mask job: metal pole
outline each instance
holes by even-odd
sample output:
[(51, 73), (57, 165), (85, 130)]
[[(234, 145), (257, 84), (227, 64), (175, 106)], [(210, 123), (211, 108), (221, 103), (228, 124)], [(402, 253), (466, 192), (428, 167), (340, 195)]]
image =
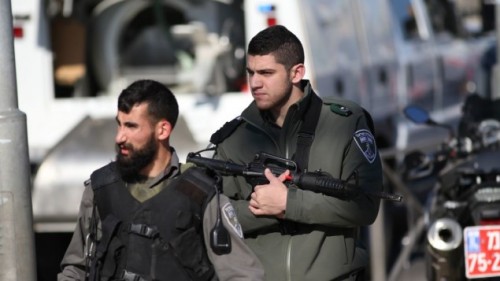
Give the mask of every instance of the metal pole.
[(36, 273), (34, 239), (31, 197), (31, 185), (27, 138), (26, 115), (18, 109), (14, 55), (13, 34), (11, 0), (1, 0), (0, 5), (0, 280), (10, 281), (23, 280), (36, 280)]
[(495, 3), (495, 19), (496, 41), (497, 41), (496, 48), (497, 60), (493, 69), (493, 73), (492, 77), (495, 78), (491, 81), (489, 82), (493, 85), (489, 85), (491, 86), (493, 90), (491, 94), (492, 98), (496, 99), (500, 98), (500, 67), (499, 63), (500, 45), (498, 42), (500, 42), (500, 15), (500, 4), (500, 0), (497, 0), (493, 3)]
[(425, 229), (425, 221), (422, 215), (417, 221), (415, 225), (411, 227), (407, 234), (407, 242), (399, 254), (394, 266), (391, 269), (389, 276), (389, 281), (396, 281), (400, 279), (400, 274), (404, 268), (405, 264), (409, 262), (410, 256), (414, 250), (414, 249), (418, 244), (418, 240), (421, 236)]
[(375, 222), (371, 225), (370, 230), (370, 234), (369, 238), (370, 244), (370, 258), (371, 280), (374, 281), (383, 281), (387, 279), (386, 269), (387, 265), (386, 260), (387, 260), (385, 231), (384, 227), (385, 227), (384, 219), (385, 215), (384, 206), (384, 201), (382, 200), (380, 204), (380, 208), (379, 213)]

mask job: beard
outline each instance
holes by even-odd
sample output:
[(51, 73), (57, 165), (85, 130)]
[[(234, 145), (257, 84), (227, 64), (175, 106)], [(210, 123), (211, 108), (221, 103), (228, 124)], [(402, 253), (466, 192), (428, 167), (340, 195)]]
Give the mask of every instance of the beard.
[(268, 100), (264, 102), (259, 102), (257, 99), (256, 102), (257, 108), (260, 110), (273, 110), (278, 109), (287, 104), (289, 101), (292, 94), (293, 88), (293, 84), (292, 82), (287, 80), (280, 94), (276, 95), (274, 100)]
[[(116, 156), (116, 162), (118, 171), (121, 176), (125, 181), (130, 182), (139, 180), (145, 177), (140, 175), (140, 171), (150, 164), (153, 160), (158, 150), (158, 145), (155, 141), (153, 134), (149, 139), (147, 143), (142, 148), (138, 149), (134, 148), (131, 144), (123, 144), (130, 152), (128, 156), (124, 156), (118, 152)], [(119, 147), (117, 144), (117, 151), (119, 151)]]
[(293, 84), (291, 81), (287, 81), (287, 84), (284, 91), (281, 99), (277, 101), (275, 108), (276, 107), (281, 107), (288, 103), (291, 97), (293, 89)]

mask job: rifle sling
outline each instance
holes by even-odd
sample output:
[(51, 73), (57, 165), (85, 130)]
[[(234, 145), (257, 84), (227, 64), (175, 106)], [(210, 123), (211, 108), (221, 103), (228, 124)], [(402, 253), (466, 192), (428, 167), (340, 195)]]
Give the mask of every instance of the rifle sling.
[(314, 139), (316, 126), (317, 126), (321, 110), (322, 100), (315, 94), (311, 93), (311, 99), (309, 107), (304, 116), (304, 118), (299, 131), (297, 141), (297, 146), (295, 156), (295, 160), (300, 170), (301, 171), (306, 172), (308, 168), (309, 152)]

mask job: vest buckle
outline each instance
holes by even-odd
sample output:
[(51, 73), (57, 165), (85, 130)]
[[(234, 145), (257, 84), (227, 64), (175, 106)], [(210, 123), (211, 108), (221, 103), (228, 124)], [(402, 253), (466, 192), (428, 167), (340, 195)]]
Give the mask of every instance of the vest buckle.
[(147, 281), (143, 277), (138, 274), (125, 270), (123, 270), (120, 277), (120, 280), (125, 281)]
[(155, 229), (146, 225), (147, 224), (135, 224), (131, 223), (129, 228), (129, 232), (132, 233), (139, 234), (137, 235), (143, 236), (149, 238), (153, 238), (157, 236), (158, 235), (158, 231)]

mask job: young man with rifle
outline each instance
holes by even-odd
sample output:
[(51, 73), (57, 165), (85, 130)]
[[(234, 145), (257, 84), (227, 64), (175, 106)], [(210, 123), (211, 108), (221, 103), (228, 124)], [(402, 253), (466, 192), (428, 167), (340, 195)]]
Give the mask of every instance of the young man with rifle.
[(367, 265), (367, 253), (357, 245), (359, 228), (373, 223), (378, 214), (379, 198), (373, 195), (383, 190), (381, 162), (373, 134), (373, 126), (370, 115), (362, 108), (353, 102), (342, 99), (330, 98), (321, 99), (315, 94), (309, 81), (303, 79), (305, 72), (303, 47), (298, 38), (283, 26), (272, 26), (258, 33), (248, 44), (247, 67), (249, 86), (254, 100), (239, 117), (228, 123), (212, 136), (211, 142), (217, 145), (215, 158), (237, 164), (246, 164), (252, 162), (256, 154), (263, 152), (296, 162), (298, 167), (297, 172), (320, 171), (343, 183), (349, 184), (359, 192), (352, 196), (330, 196), (301, 188), (300, 183), (287, 186), (283, 182), (289, 182), (291, 176), (289, 171), (276, 176), (269, 169), (265, 170), (266, 182), (253, 186), (242, 176), (226, 176), (223, 181), (224, 193), (231, 198), (245, 235), (245, 241), (258, 256), (265, 268), (266, 280), (357, 280), (361, 280), (362, 271)]

